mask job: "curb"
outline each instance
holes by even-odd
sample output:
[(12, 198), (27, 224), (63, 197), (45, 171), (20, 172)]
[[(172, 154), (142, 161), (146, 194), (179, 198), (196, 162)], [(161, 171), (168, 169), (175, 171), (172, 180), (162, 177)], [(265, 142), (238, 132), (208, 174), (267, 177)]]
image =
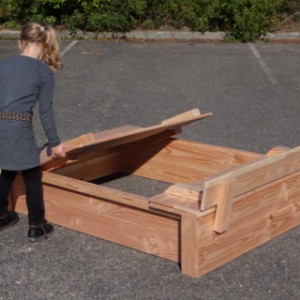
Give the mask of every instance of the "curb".
[(0, 30), (0, 39), (14, 39), (19, 37), (20, 33), (19, 31), (7, 30)]
[(265, 36), (264, 40), (271, 41), (293, 41), (300, 42), (300, 32), (284, 32), (280, 33), (269, 33)]
[(126, 33), (112, 33), (106, 32), (98, 34), (92, 33), (81, 34), (81, 36), (88, 36), (100, 39), (102, 38), (111, 39), (139, 40), (150, 41), (224, 41), (226, 36), (225, 32), (208, 32), (200, 33), (202, 32), (180, 31), (133, 31)]
[[(200, 33), (202, 32), (182, 31), (139, 31), (137, 30), (126, 33), (114, 32), (103, 32), (99, 33), (91, 32), (85, 32), (78, 30), (76, 34), (72, 34), (66, 30), (58, 31), (61, 39), (105, 39), (120, 40), (120, 39), (137, 41), (135, 40), (144, 41), (190, 41), (199, 42), (203, 41), (220, 42), (224, 42), (226, 39), (226, 32), (208, 32)], [(268, 33), (260, 40), (265, 41), (275, 41), (289, 42), (293, 41), (296, 42), (300, 42), (300, 32), (284, 32), (280, 33)], [(18, 39), (20, 32), (11, 30), (0, 30), (0, 39)]]

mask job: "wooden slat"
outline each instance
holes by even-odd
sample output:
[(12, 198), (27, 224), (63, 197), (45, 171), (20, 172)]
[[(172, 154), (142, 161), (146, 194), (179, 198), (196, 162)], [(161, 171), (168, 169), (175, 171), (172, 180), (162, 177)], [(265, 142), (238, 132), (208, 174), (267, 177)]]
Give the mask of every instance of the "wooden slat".
[(148, 138), (142, 140), (141, 143), (150, 143), (152, 144), (162, 142), (171, 137), (178, 134), (182, 133), (182, 128), (180, 127), (175, 127), (171, 129), (168, 129), (162, 132), (155, 135), (151, 136)]
[(129, 133), (133, 132), (136, 130), (141, 129), (141, 127), (132, 125), (124, 125), (119, 127), (106, 130), (94, 133), (95, 141), (103, 140), (109, 138), (113, 138), (114, 136), (125, 135)]
[[(179, 182), (182, 183), (188, 183), (196, 180), (203, 177), (203, 172), (196, 167), (183, 165), (175, 162), (177, 161), (159, 159), (158, 157), (152, 157), (146, 160), (143, 154), (132, 156), (135, 154), (130, 155), (130, 151), (126, 153), (122, 152), (122, 158), (121, 163), (125, 166), (121, 169), (127, 173), (132, 174), (143, 177), (161, 181), (174, 184)], [(133, 162), (128, 163), (127, 158), (129, 158)]]
[(291, 149), (291, 148), (286, 147), (282, 146), (278, 146), (274, 147), (267, 152), (267, 155), (272, 156), (277, 155), (281, 153), (285, 152)]
[(56, 166), (64, 164), (67, 160), (69, 156), (86, 150), (87, 149), (99, 150), (117, 146), (143, 139), (156, 135), (165, 131), (174, 130), (178, 131), (178, 127), (184, 126), (197, 120), (211, 116), (212, 113), (201, 114), (198, 109), (194, 109), (166, 120), (157, 125), (145, 128), (133, 126), (125, 126), (93, 134), (94, 133), (89, 133), (63, 143), (67, 146), (67, 159), (55, 159), (51, 157), (49, 153), (45, 150), (41, 153), (40, 158), (41, 163), (45, 171), (46, 167), (44, 165), (56, 160)]
[(199, 216), (203, 214), (204, 213), (199, 210), (199, 202), (197, 201), (187, 199), (173, 195), (170, 195), (163, 193), (150, 198), (150, 206), (151, 208), (160, 207), (164, 207), (165, 208), (161, 210), (166, 210), (166, 211), (175, 213), (180, 214), (187, 212), (192, 214), (195, 215)]
[[(80, 232), (94, 236), (122, 245), (177, 262), (179, 261), (179, 250), (178, 252), (179, 238), (178, 234), (179, 226), (179, 220), (175, 218), (163, 216), (159, 214), (145, 210), (104, 200), (88, 195), (45, 184), (44, 183), (45, 205), (45, 216), (49, 222)], [(17, 198), (16, 212), (27, 214), (27, 212), (24, 195)]]
[(73, 164), (69, 164), (53, 171), (58, 174), (78, 179), (85, 181), (89, 181), (105, 176), (116, 173), (120, 171), (120, 154), (117, 152), (113, 152), (110, 154), (104, 155), (86, 160), (77, 162)]
[[(201, 119), (208, 117), (212, 115), (211, 113), (201, 114), (199, 110), (192, 110), (177, 117), (175, 115), (174, 120), (166, 122), (166, 124), (162, 123), (161, 124), (145, 128), (138, 128), (127, 133), (120, 132), (119, 134), (117, 133), (111, 136), (106, 136), (103, 138), (98, 138), (94, 144), (96, 149), (102, 149), (121, 145), (139, 140), (144, 139), (162, 132), (171, 129), (175, 128), (179, 126), (180, 127)], [(88, 145), (79, 149), (81, 152), (84, 148), (92, 146)], [(69, 152), (71, 153), (79, 150), (75, 149)]]
[[(76, 148), (79, 148), (89, 144), (92, 144), (95, 140), (94, 134), (92, 133), (88, 133), (67, 141), (64, 141), (65, 146), (67, 147), (66, 152), (69, 152)], [(52, 158), (51, 153), (47, 152), (50, 150), (46, 148), (46, 149), (43, 150), (40, 155), (40, 159), (41, 165), (43, 165), (50, 162), (50, 161), (54, 159)]]
[(77, 155), (79, 154), (84, 155), (87, 149), (91, 151), (96, 150), (91, 147), (99, 142), (97, 141), (105, 139), (112, 138), (116, 135), (132, 133), (141, 127), (126, 125), (120, 127), (100, 132), (96, 133), (90, 133), (82, 135), (73, 139), (68, 140), (63, 142), (66, 147), (66, 158), (52, 158), (48, 152), (48, 148), (43, 150), (40, 155), (40, 159), (43, 170), (50, 170), (58, 167), (64, 165), (71, 163), (78, 159)]
[(297, 203), (300, 197), (300, 190), (299, 186), (300, 172), (298, 172), (282, 178), (236, 198), (233, 205), (229, 230), (223, 234), (219, 234), (212, 230), (215, 219), (215, 213), (205, 215), (197, 220), (199, 231), (198, 239), (200, 240), (198, 254), (199, 263), (200, 263), (198, 276), (203, 275), (221, 266), (248, 251), (276, 237), (300, 224), (300, 207)]
[[(77, 169), (81, 169), (80, 165), (89, 164), (88, 160), (90, 161), (100, 159), (100, 161), (103, 156), (103, 161), (107, 167), (109, 167), (108, 162), (106, 164), (104, 158), (105, 156), (109, 159), (110, 156), (117, 152), (119, 153), (119, 149), (118, 146), (105, 149), (95, 149), (92, 145), (84, 150), (78, 151), (71, 153), (67, 153), (67, 156), (64, 158), (59, 158), (53, 159), (49, 158), (49, 160), (44, 162), (41, 168), (45, 171), (51, 171), (58, 168), (62, 168), (70, 170), (73, 168)], [(167, 130), (151, 137), (144, 142), (153, 143), (164, 140), (172, 136), (181, 133), (180, 128), (176, 128)], [(101, 137), (110, 136), (116, 132), (119, 134), (121, 130), (122, 132), (135, 130), (138, 127), (130, 126), (123, 126), (119, 128), (94, 134), (94, 141)], [(119, 167), (116, 169), (115, 163), (113, 162), (112, 171), (107, 173), (106, 175), (115, 172), (121, 171)], [(56, 173), (64, 174), (68, 175), (72, 177), (77, 178), (77, 176), (72, 176), (72, 174), (67, 171), (64, 173), (66, 171), (60, 172), (60, 171)], [(72, 166), (70, 169), (66, 166), (73, 165), (78, 163), (78, 167)], [(101, 175), (101, 172), (98, 177), (105, 176), (105, 174)], [(80, 149), (79, 145), (77, 149)], [(81, 147), (83, 145), (81, 142)]]
[[(261, 154), (218, 146), (170, 138), (159, 142), (153, 143), (143, 141), (139, 141), (121, 146), (120, 150), (122, 157), (121, 161), (123, 165), (124, 172), (133, 173), (137, 175), (172, 183), (190, 183), (206, 177), (214, 175), (232, 167), (240, 165), (262, 156)], [(194, 189), (199, 189), (196, 185)]]
[(199, 230), (197, 223), (197, 216), (190, 214), (183, 214), (181, 220), (181, 251), (181, 271), (182, 273), (192, 277), (198, 277), (199, 271), (199, 258), (198, 254), (199, 244), (198, 234)]
[(137, 195), (110, 188), (103, 186), (101, 186), (71, 178), (49, 172), (43, 172), (42, 181), (44, 183), (63, 188), (75, 192), (93, 196), (112, 201), (142, 209), (148, 209), (149, 203), (149, 198), (144, 197)]
[(292, 174), (256, 189), (249, 192), (234, 199), (234, 209), (231, 215), (230, 226), (230, 230), (233, 228), (237, 228), (246, 221), (250, 225), (253, 220), (259, 219), (268, 214), (270, 218), (286, 207), (296, 202), (300, 195), (299, 183), (300, 177), (300, 171)]
[(221, 233), (226, 232), (224, 231), (228, 230), (231, 214), (234, 197), (233, 198), (234, 192), (234, 185), (235, 181), (230, 177), (226, 179), (225, 179), (220, 183), (217, 202), (216, 214), (213, 228), (216, 232)]
[(169, 195), (172, 196), (172, 195), (182, 197), (190, 200), (197, 201), (199, 204), (200, 206), (201, 193), (202, 195), (203, 188), (200, 184), (197, 186), (195, 186), (191, 184), (184, 184), (178, 183), (176, 184), (170, 186), (170, 187), (166, 189), (164, 193)]
[(217, 204), (218, 194), (218, 186), (223, 179), (230, 175), (236, 180), (236, 186), (234, 194), (234, 198), (254, 189), (297, 171), (300, 170), (300, 146), (274, 156), (267, 156), (250, 162), (217, 175), (206, 179), (204, 183), (204, 187), (203, 196), (201, 200), (201, 210), (207, 209)]
[[(198, 118), (201, 114), (199, 110), (197, 109), (193, 109), (188, 111), (177, 115), (167, 119), (163, 120), (161, 123), (165, 125), (169, 124), (173, 126), (174, 123), (178, 123), (178, 121), (181, 125), (181, 122), (186, 122), (186, 120), (191, 118), (192, 117)], [(208, 116), (211, 116), (212, 114), (213, 113), (209, 113)]]

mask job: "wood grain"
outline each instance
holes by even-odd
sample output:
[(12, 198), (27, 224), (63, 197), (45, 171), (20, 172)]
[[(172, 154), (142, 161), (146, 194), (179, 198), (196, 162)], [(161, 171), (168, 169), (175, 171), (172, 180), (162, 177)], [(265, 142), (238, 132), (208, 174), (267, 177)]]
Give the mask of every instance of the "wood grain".
[(276, 180), (299, 170), (300, 170), (300, 147), (297, 147), (290, 150), (286, 151), (274, 156), (268, 156), (257, 159), (240, 166), (206, 179), (204, 186), (203, 196), (201, 202), (201, 210), (207, 209), (217, 204), (216, 200), (218, 192), (218, 185), (223, 178), (229, 175), (236, 179), (236, 186), (234, 196), (235, 197)]
[(195, 182), (195, 189), (197, 189), (197, 180), (217, 174), (230, 168), (235, 167), (262, 156), (261, 154), (223, 147), (175, 139), (170, 138), (159, 142), (154, 143), (150, 141), (140, 141), (124, 145), (120, 148), (123, 171), (137, 175), (146, 177), (171, 183), (188, 183)]
[(235, 181), (233, 178), (229, 177), (229, 178), (224, 179), (221, 183), (219, 187), (218, 197), (217, 202), (216, 215), (213, 228), (216, 232), (221, 233), (222, 233), (228, 230), (230, 221), (232, 208), (234, 197), (234, 191)]
[(199, 235), (198, 236), (201, 245), (198, 251), (200, 268), (199, 266), (199, 277), (235, 258), (291, 229), (300, 224), (300, 208), (297, 202), (300, 197), (300, 188), (299, 184), (300, 176), (300, 171), (296, 174), (291, 175), (284, 179), (280, 179), (241, 196), (235, 200), (230, 218), (230, 226), (227, 232), (220, 235), (212, 230), (215, 220), (215, 213), (205, 215), (201, 218), (198, 218)]
[[(100, 198), (86, 195), (63, 189), (45, 184), (44, 189), (46, 208), (46, 217), (49, 222), (80, 232), (94, 236), (128, 247), (135, 249), (173, 261), (179, 262), (178, 243), (178, 236), (179, 224), (177, 219), (163, 217), (155, 213), (138, 209), (124, 205), (107, 201)], [(20, 196), (17, 201), (16, 210), (22, 213), (27, 213), (24, 196)]]

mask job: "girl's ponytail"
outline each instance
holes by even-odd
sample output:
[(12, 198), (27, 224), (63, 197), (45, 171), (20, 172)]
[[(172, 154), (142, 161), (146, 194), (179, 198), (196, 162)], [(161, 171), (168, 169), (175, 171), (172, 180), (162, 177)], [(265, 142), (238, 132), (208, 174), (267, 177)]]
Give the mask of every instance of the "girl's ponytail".
[(37, 22), (27, 22), (23, 27), (21, 32), (20, 39), (21, 43), (36, 43), (40, 43), (43, 48), (43, 58), (55, 74), (58, 70), (58, 68), (62, 66), (59, 53), (59, 43), (56, 34), (54, 30), (51, 26), (48, 26), (42, 22), (35, 21)]
[(53, 71), (54, 72), (56, 73), (58, 69), (62, 64), (60, 59), (59, 50), (59, 45), (55, 32), (53, 28), (49, 26), (48, 25), (45, 29), (44, 36), (45, 34), (45, 39), (42, 44), (44, 49), (44, 59), (45, 61)]

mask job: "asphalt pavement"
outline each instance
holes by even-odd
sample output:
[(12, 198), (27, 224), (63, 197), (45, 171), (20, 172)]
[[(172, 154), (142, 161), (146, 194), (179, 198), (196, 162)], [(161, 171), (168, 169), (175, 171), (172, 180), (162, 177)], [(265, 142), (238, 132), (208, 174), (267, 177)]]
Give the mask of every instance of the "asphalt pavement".
[[(62, 49), (64, 68), (56, 77), (56, 88), (54, 106), (58, 130), (62, 139), (69, 139), (88, 132), (96, 132), (128, 124), (142, 126), (154, 125), (162, 120), (193, 108), (198, 108), (204, 112), (213, 112), (213, 116), (184, 127), (180, 138), (263, 153), (276, 146), (294, 147), (300, 145), (299, 119), (300, 109), (300, 45), (292, 43), (270, 43), (260, 42), (253, 44), (200, 43), (190, 42), (173, 43), (167, 42), (136, 42), (92, 40), (66, 40), (62, 42)], [(298, 300), (300, 296), (300, 230), (299, 226), (230, 262), (200, 278), (194, 279), (181, 274), (178, 264), (55, 225), (55, 233), (49, 240), (36, 243), (27, 242), (27, 217), (22, 215), (19, 224), (0, 233), (0, 300), (29, 300), (154, 299), (227, 299), (250, 300), (255, 299)], [(147, 183), (138, 179), (116, 181), (116, 187), (148, 196), (160, 189), (156, 182)], [(0, 59), (18, 52), (15, 40), (0, 40)], [(43, 144), (45, 140), (39, 121), (34, 119), (38, 143)]]

